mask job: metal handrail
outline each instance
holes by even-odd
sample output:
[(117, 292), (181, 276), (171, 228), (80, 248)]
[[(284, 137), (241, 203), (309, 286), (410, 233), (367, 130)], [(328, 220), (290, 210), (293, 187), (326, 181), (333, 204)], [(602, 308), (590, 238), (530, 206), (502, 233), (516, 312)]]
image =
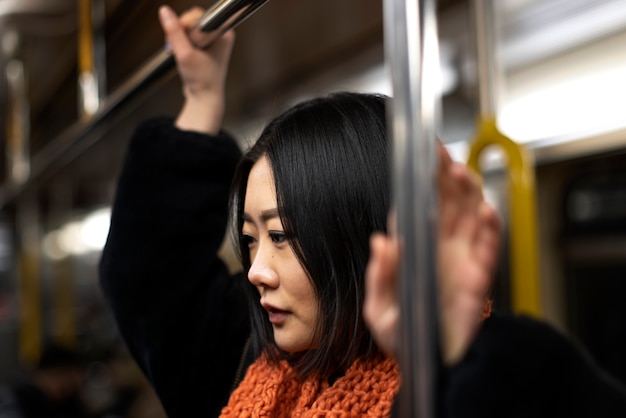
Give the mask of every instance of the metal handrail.
[(405, 418), (431, 418), (437, 415), (437, 385), (440, 360), (437, 277), (436, 261), (437, 189), (436, 181), (437, 155), (436, 129), (439, 119), (440, 98), (438, 88), (439, 57), (436, 12), (436, 0), (387, 0), (384, 4), (385, 56), (391, 70), (393, 97), (391, 102), (389, 125), (393, 151), (392, 156), (393, 204), (397, 214), (397, 233), (403, 249), (398, 286), (398, 298), (400, 302), (400, 314), (398, 338), (398, 361), (402, 376), (402, 384), (396, 401), (395, 416)]
[[(32, 157), (30, 174), (28, 178), (21, 182), (15, 182), (9, 181), (0, 188), (0, 209), (21, 194), (24, 190), (41, 181), (42, 177), (53, 169), (61, 168), (91, 145), (86, 140), (90, 133), (99, 128), (102, 123), (115, 109), (124, 104), (145, 88), (164, 76), (176, 67), (172, 53), (164, 47), (152, 57), (103, 101), (98, 109), (93, 115), (84, 117), (69, 127)], [(209, 8), (190, 32), (190, 38), (201, 47), (205, 47), (226, 31), (235, 27), (241, 23), (265, 4), (269, 0), (221, 0)], [(203, 40), (202, 44), (198, 43)]]

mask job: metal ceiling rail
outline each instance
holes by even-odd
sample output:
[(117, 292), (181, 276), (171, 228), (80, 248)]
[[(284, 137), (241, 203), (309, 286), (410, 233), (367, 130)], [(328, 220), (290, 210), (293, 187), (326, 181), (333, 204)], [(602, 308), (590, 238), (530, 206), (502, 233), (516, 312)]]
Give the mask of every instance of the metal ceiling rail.
[[(104, 122), (117, 108), (126, 103), (137, 94), (160, 79), (176, 67), (172, 52), (164, 48), (151, 58), (103, 101), (97, 111), (92, 115), (79, 120), (64, 131), (32, 157), (30, 174), (28, 178), (21, 182), (13, 182), (9, 181), (0, 188), (0, 208), (4, 207), (27, 189), (42, 181), (45, 175), (68, 164), (102, 136), (96, 137), (106, 131)], [(190, 38), (201, 47), (205, 47), (226, 31), (237, 26), (264, 5), (269, 0), (220, 0), (209, 9), (190, 32)], [(205, 41), (199, 45), (200, 40)]]

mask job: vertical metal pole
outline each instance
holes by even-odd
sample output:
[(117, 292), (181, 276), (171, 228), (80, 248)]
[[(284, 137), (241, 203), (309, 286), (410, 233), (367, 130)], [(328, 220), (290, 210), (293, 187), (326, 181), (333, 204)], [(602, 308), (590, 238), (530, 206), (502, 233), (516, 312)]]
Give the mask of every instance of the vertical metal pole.
[(8, 82), (9, 110), (7, 125), (7, 172), (9, 181), (14, 184), (21, 184), (28, 179), (30, 172), (30, 163), (29, 146), (30, 130), (29, 105), (27, 95), (27, 89), (25, 72), (24, 67), (22, 62), (16, 59), (13, 59), (7, 63), (6, 70), (6, 78)]
[[(51, 291), (52, 301), (52, 333), (57, 343), (66, 347), (75, 347), (77, 343), (76, 320), (76, 283), (74, 275), (74, 258), (70, 256), (57, 260), (51, 260), (51, 271), (52, 287)], [(72, 189), (73, 185), (71, 179), (64, 176), (59, 176), (51, 185), (49, 191), (50, 207), (48, 213), (50, 225), (60, 225), (69, 218), (72, 206)]]
[(502, 84), (502, 72), (497, 60), (495, 59), (496, 49), (495, 15), (493, 0), (473, 0), (473, 9), (475, 25), (478, 72), (479, 99), (481, 116), (490, 117), (495, 117), (498, 109), (500, 87)]
[(438, 297), (436, 277), (437, 207), (436, 169), (438, 161), (436, 130), (439, 119), (440, 70), (435, 0), (385, 0), (384, 7), (385, 44), (386, 59), (391, 71), (393, 95), (389, 116), (393, 148), (393, 199), (397, 217), (397, 231), (403, 246), (403, 254), (399, 281), (400, 319), (398, 360), (402, 375), (402, 383), (394, 412), (399, 417), (435, 417), (437, 413), (438, 368), (440, 363), (438, 321)]
[(96, 76), (98, 103), (98, 108), (100, 108), (107, 94), (107, 82), (106, 59), (106, 36), (105, 32), (106, 14), (106, 0), (92, 0), (92, 16), (93, 46), (94, 72)]
[(40, 235), (40, 226), (36, 190), (23, 196), (18, 202), (16, 207), (19, 247), (19, 292), (20, 314), (20, 359), (26, 366), (33, 366), (39, 359), (42, 346), (42, 324), (41, 309), (42, 301), (40, 275), (40, 253), (39, 249)]
[(104, 36), (101, 29), (104, 21), (104, 6), (101, 0), (79, 0), (79, 32), (78, 49), (79, 97), (79, 113), (84, 117), (92, 116), (99, 110), (104, 92), (105, 75), (104, 70)]

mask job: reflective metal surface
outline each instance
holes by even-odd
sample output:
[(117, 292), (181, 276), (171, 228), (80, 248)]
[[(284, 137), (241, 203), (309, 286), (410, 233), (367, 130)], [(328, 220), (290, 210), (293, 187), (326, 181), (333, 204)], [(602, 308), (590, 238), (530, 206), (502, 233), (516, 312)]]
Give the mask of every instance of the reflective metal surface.
[(393, 141), (393, 183), (394, 205), (397, 212), (397, 232), (403, 247), (399, 289), (401, 307), (398, 359), (402, 375), (402, 383), (395, 410), (397, 417), (434, 417), (436, 413), (436, 394), (439, 351), (436, 269), (437, 190), (435, 182), (437, 162), (436, 128), (439, 116), (439, 62), (436, 11), (436, 2), (432, 0), (387, 0), (384, 4), (384, 16), (386, 59), (391, 70), (393, 93), (389, 124)]
[[(32, 160), (30, 176), (27, 181), (20, 184), (9, 184), (0, 189), (0, 207), (15, 198), (23, 189), (36, 182), (45, 173), (52, 169), (58, 169), (73, 158), (97, 139), (92, 136), (89, 143), (85, 143), (87, 134), (97, 129), (102, 130), (101, 123), (110, 115), (112, 111), (148, 86), (155, 86), (155, 80), (162, 78), (176, 66), (171, 52), (164, 48), (148, 61), (104, 100), (96, 112), (72, 125), (35, 155)], [(198, 39), (202, 36), (205, 41), (203, 47), (207, 45), (225, 31), (237, 26), (269, 0), (223, 0), (208, 10), (191, 33), (192, 38)], [(209, 37), (207, 43), (206, 34), (215, 34)]]
[(496, 33), (494, 25), (495, 21), (494, 6), (492, 0), (474, 0), (472, 3), (474, 11), (475, 23), (478, 76), (479, 100), (481, 115), (495, 115), (498, 109), (499, 100), (498, 94), (502, 85), (502, 71), (495, 56), (496, 52)]
[[(221, 0), (208, 10), (198, 23), (190, 35), (192, 40), (200, 47), (205, 47), (227, 30), (233, 28), (242, 22), (264, 4), (269, 0)], [(207, 34), (210, 35), (207, 40)]]

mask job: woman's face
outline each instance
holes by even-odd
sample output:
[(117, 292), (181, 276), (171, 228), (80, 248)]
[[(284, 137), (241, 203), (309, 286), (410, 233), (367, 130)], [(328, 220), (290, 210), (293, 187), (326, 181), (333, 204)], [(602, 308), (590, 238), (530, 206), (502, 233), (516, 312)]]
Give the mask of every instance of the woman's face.
[(313, 287), (309, 278), (293, 251), (284, 232), (282, 223), (278, 213), (277, 200), (272, 172), (266, 156), (255, 163), (249, 174), (244, 205), (244, 220), (242, 233), (244, 238), (248, 243), (251, 265), (247, 278), (259, 291), (261, 305), (267, 312), (274, 331), (274, 339), (279, 348), (291, 353), (305, 350), (311, 347), (314, 328), (318, 314), (318, 307)]

